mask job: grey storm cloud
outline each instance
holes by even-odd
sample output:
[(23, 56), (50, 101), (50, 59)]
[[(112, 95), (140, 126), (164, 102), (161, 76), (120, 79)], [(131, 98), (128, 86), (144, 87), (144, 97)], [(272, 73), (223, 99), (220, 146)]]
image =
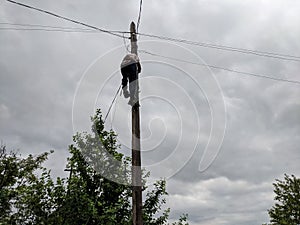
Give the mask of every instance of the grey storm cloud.
[[(300, 85), (233, 73), (170, 60), (140, 53), (143, 70), (141, 76), (141, 121), (143, 154), (141, 159), (152, 174), (151, 180), (170, 175), (167, 186), (169, 194), (167, 207), (173, 209), (172, 220), (184, 212), (189, 213), (190, 225), (246, 225), (261, 224), (268, 221), (267, 209), (273, 205), (272, 182), (286, 173), (300, 176), (300, 135)], [(96, 108), (101, 108), (104, 116), (120, 83), (119, 63), (125, 54), (129, 40), (115, 37), (102, 33), (64, 32), (8, 30), (0, 29), (0, 139), (8, 148), (17, 149), (23, 154), (43, 152), (52, 149), (56, 151), (47, 164), (53, 171), (53, 176), (64, 176), (63, 166), (67, 156), (67, 148), (74, 132), (89, 131), (90, 117)], [(291, 0), (242, 1), (220, 0), (177, 1), (168, 0), (164, 1), (144, 1), (139, 32), (209, 43), (300, 56), (300, 17), (300, 2)], [(139, 36), (139, 49), (171, 57), (284, 79), (299, 80), (299, 62), (290, 61), (176, 43)], [(66, 0), (55, 3), (48, 1), (24, 2), (104, 29), (127, 31), (132, 20), (137, 21), (139, 0), (121, 1), (74, 1)], [(85, 28), (57, 18), (1, 1), (0, 6), (0, 28), (18, 27), (6, 23), (34, 24), (63, 27)], [(123, 97), (118, 96), (106, 125), (108, 129), (113, 128), (118, 134), (119, 141), (125, 154), (130, 154), (130, 109)], [(210, 136), (212, 128), (222, 132), (225, 127), (223, 142), (221, 134)], [(210, 137), (215, 144), (203, 158)], [(202, 159), (210, 165), (201, 172), (199, 166)], [(216, 103), (217, 112), (213, 116), (211, 105)], [(226, 118), (226, 128), (222, 122), (222, 118)], [(218, 141), (222, 143), (219, 150), (217, 145)]]

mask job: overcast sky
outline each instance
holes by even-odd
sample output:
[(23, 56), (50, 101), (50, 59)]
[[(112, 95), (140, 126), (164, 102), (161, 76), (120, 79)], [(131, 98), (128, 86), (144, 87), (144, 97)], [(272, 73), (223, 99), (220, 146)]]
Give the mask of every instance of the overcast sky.
[[(188, 213), (190, 225), (260, 225), (268, 220), (267, 210), (274, 204), (272, 183), (277, 178), (282, 178), (284, 173), (300, 176), (300, 95), (300, 84), (283, 82), (219, 70), (141, 53), (142, 72), (140, 78), (141, 94), (142, 164), (152, 173), (151, 180), (166, 177), (169, 195), (167, 206), (172, 208), (171, 220), (183, 213)], [(55, 152), (47, 163), (54, 176), (64, 175), (63, 170), (74, 132), (89, 131), (90, 124), (89, 119), (97, 107), (105, 114), (120, 84), (119, 66), (130, 40), (98, 32), (73, 32), (25, 30), (8, 30), (2, 28), (25, 28), (16, 24), (24, 24), (81, 28), (86, 28), (75, 24), (6, 2), (1, 0), (0, 8), (0, 139), (10, 149), (18, 149), (24, 155), (31, 153), (35, 154), (54, 149)], [(144, 33), (228, 46), (300, 56), (300, 0), (245, 0), (241, 1), (227, 0), (169, 0), (159, 1), (143, 1), (141, 20), (139, 31)], [(252, 73), (261, 74), (276, 78), (300, 81), (299, 72), (300, 62), (263, 57), (171, 42), (139, 35), (139, 49), (161, 55), (192, 62), (217, 66)], [(28, 4), (105, 29), (127, 31), (131, 21), (137, 21), (140, 0), (117, 1), (113, 0), (89, 1), (70, 0), (54, 1), (23, 0)], [(119, 95), (106, 124), (107, 129), (113, 128), (119, 135), (118, 140), (125, 154), (130, 154), (131, 132), (131, 112), (126, 100)]]

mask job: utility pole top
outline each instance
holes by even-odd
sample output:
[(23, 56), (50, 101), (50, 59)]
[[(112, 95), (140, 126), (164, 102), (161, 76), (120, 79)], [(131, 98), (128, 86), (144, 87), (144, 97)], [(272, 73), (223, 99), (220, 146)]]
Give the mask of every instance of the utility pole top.
[(134, 32), (136, 28), (135, 27), (135, 23), (132, 21), (130, 25), (130, 31), (133, 32)]
[(132, 21), (130, 25), (131, 41), (131, 53), (133, 53), (137, 55), (137, 47), (138, 49), (137, 43), (136, 28), (134, 21), (133, 23)]

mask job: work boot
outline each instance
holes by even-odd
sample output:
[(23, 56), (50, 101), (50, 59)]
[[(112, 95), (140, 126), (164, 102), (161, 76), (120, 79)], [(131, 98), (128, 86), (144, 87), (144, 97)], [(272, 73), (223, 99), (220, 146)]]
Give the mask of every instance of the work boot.
[(131, 97), (130, 96), (130, 95), (128, 91), (129, 90), (123, 90), (123, 94), (125, 98)]
[[(128, 104), (132, 106), (136, 104), (137, 102), (137, 98), (135, 97), (131, 97), (128, 103)], [(139, 104), (138, 106), (140, 106)]]
[(133, 106), (135, 102), (133, 99), (130, 99), (128, 102), (129, 105)]

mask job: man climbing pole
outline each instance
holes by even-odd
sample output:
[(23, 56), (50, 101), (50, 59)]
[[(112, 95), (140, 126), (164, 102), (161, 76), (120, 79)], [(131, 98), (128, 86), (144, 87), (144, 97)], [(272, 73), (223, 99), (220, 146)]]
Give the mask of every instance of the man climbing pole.
[[(127, 54), (123, 59), (121, 64), (122, 82), (123, 95), (126, 98), (130, 97), (128, 104), (132, 106), (136, 103), (137, 99), (138, 90), (138, 86), (136, 81), (138, 77), (138, 75), (141, 71), (141, 67), (138, 56), (136, 54), (130, 53), (132, 54)], [(128, 90), (128, 80), (129, 82), (129, 93)]]

